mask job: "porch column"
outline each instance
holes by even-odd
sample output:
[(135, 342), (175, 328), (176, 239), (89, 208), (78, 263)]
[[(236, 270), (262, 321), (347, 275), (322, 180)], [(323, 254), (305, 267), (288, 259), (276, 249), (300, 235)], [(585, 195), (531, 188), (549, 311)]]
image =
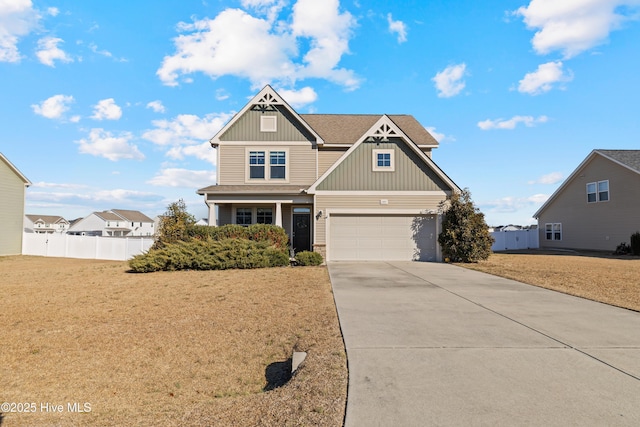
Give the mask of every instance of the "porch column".
[(276, 202), (275, 222), (275, 225), (281, 227), (282, 227), (283, 222), (282, 219), (282, 215), (281, 202)]
[(209, 208), (208, 217), (208, 225), (211, 226), (217, 226), (216, 211), (216, 204), (214, 203), (207, 203)]

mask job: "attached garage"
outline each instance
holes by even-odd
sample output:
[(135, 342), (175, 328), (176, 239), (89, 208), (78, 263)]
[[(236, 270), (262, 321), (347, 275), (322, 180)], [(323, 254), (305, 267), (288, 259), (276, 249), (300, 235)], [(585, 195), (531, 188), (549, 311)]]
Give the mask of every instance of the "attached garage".
[(437, 215), (351, 214), (331, 214), (328, 220), (328, 232), (327, 253), (329, 261), (409, 261), (413, 260), (424, 261), (438, 261), (437, 241), (438, 219)]

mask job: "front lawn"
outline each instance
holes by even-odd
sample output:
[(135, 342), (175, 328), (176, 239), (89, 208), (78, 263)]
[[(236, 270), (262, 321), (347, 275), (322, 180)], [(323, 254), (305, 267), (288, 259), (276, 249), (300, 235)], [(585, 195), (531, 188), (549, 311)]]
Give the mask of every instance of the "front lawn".
[[(194, 426), (303, 425), (341, 426), (343, 421), (347, 386), (346, 359), (327, 271), (324, 267), (288, 267), (247, 270), (163, 272), (144, 274), (127, 273), (127, 263), (119, 262), (18, 256), (0, 258), (1, 326), (0, 377), (2, 381), (1, 402), (36, 403), (36, 411), (29, 413), (3, 412), (3, 426), (75, 425), (79, 426), (184, 425)], [(309, 353), (299, 373), (288, 384), (267, 392), (274, 373), (285, 367), (294, 349)], [(68, 409), (86, 408), (86, 402), (91, 411), (72, 412)], [(46, 410), (63, 405), (63, 412)]]

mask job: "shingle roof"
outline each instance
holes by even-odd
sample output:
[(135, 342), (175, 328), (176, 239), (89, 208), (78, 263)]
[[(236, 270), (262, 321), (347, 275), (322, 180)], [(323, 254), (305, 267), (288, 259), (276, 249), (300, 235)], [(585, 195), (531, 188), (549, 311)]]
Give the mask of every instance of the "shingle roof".
[[(353, 144), (365, 134), (383, 115), (349, 114), (301, 114), (300, 116), (327, 144)], [(433, 137), (412, 115), (389, 115), (388, 117), (415, 143), (419, 145), (430, 145), (437, 146), (438, 142)]]
[(27, 214), (26, 217), (33, 222), (36, 222), (39, 218), (43, 221), (48, 224), (52, 223), (56, 223), (61, 220), (66, 221), (63, 217), (59, 216), (45, 215), (41, 215)]
[(221, 194), (253, 193), (266, 193), (271, 194), (294, 195), (300, 194), (307, 189), (299, 185), (213, 185), (197, 190), (198, 194), (212, 193)]
[(117, 215), (119, 215), (123, 219), (132, 222), (153, 222), (153, 220), (141, 212), (134, 210), (130, 210), (112, 209), (111, 211)]
[(618, 162), (640, 173), (640, 150), (606, 150), (598, 149), (597, 152)]

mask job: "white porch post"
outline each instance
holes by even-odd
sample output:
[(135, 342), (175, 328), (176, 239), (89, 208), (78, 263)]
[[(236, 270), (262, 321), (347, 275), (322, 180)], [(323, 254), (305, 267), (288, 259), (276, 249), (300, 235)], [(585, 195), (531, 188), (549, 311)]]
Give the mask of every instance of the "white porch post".
[(281, 202), (276, 202), (275, 223), (276, 226), (282, 227), (283, 222), (282, 219), (282, 215)]
[(216, 211), (216, 204), (214, 203), (207, 203), (209, 208), (208, 217), (208, 222), (209, 226), (217, 226)]

